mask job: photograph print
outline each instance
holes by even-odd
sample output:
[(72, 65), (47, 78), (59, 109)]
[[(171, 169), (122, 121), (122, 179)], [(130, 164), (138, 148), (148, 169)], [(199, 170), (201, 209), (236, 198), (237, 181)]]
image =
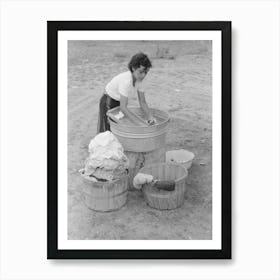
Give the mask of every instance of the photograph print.
[(231, 258), (231, 22), (54, 22), (48, 21), (48, 259), (118, 259), (223, 259)]

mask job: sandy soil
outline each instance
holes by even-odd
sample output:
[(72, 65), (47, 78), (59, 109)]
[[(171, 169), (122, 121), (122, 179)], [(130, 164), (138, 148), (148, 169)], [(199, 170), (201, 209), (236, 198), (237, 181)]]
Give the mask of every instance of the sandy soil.
[[(69, 41), (68, 66), (68, 183), (68, 239), (212, 239), (212, 86), (212, 58), (210, 42), (194, 41), (166, 42), (144, 41), (115, 42), (89, 41)], [(196, 157), (189, 172), (184, 206), (174, 210), (161, 211), (150, 208), (145, 202), (140, 191), (129, 191), (127, 205), (117, 211), (106, 213), (101, 213), (90, 210), (84, 205), (81, 189), (83, 182), (79, 175), (78, 170), (84, 166), (84, 161), (88, 154), (87, 146), (96, 133), (96, 129), (99, 99), (102, 95), (104, 86), (114, 75), (127, 70), (126, 66), (131, 56), (140, 50), (148, 54), (152, 61), (153, 67), (147, 76), (149, 80), (146, 98), (149, 105), (168, 112), (171, 117), (167, 139), (167, 150), (182, 148), (192, 151)], [(131, 104), (135, 104), (136, 100), (132, 100)]]

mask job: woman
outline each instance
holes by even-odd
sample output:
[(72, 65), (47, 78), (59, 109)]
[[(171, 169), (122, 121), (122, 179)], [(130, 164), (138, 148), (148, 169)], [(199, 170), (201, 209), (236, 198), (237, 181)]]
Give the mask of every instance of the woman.
[(103, 132), (111, 129), (108, 118), (106, 114), (108, 110), (119, 106), (123, 114), (130, 119), (133, 123), (138, 123), (138, 119), (130, 111), (127, 106), (128, 104), (128, 98), (134, 95), (138, 94), (138, 99), (140, 106), (143, 110), (148, 120), (148, 124), (151, 125), (155, 123), (152, 113), (147, 104), (145, 98), (142, 81), (143, 81), (152, 66), (151, 62), (148, 57), (148, 56), (142, 53), (136, 53), (131, 59), (128, 65), (129, 71), (123, 72), (116, 76), (107, 84), (105, 88), (105, 92), (101, 98), (99, 104), (99, 117), (98, 122), (97, 133)]

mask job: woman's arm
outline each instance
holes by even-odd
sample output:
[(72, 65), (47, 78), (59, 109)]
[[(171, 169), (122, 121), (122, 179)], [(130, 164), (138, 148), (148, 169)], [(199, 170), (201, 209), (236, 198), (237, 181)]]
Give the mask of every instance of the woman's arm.
[(151, 121), (155, 119), (154, 118), (153, 115), (146, 102), (144, 92), (140, 91), (137, 91), (138, 95), (138, 97), (139, 103), (145, 114), (147, 119), (149, 120), (147, 121)]
[(128, 102), (128, 98), (126, 96), (122, 95), (120, 95), (120, 108), (124, 115), (130, 119), (130, 120), (136, 124), (140, 123), (139, 122), (138, 118), (128, 110), (127, 106)]

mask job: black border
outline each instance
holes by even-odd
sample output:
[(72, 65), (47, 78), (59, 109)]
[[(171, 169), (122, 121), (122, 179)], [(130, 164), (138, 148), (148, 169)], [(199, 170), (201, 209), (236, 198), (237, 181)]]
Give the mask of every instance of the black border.
[[(50, 259), (231, 259), (231, 21), (188, 21), (184, 22), (166, 21), (159, 22), (149, 21), (47, 21), (47, 28), (47, 119), (47, 181), (47, 208), (47, 258)], [(58, 52), (57, 47), (58, 31), (62, 30), (167, 30), (220, 30), (222, 34), (222, 141), (222, 238), (222, 250), (58, 250), (58, 236), (57, 232), (58, 226), (58, 194), (58, 175), (58, 145), (57, 141), (58, 133), (58, 87), (58, 77), (57, 73), (58, 65)]]

